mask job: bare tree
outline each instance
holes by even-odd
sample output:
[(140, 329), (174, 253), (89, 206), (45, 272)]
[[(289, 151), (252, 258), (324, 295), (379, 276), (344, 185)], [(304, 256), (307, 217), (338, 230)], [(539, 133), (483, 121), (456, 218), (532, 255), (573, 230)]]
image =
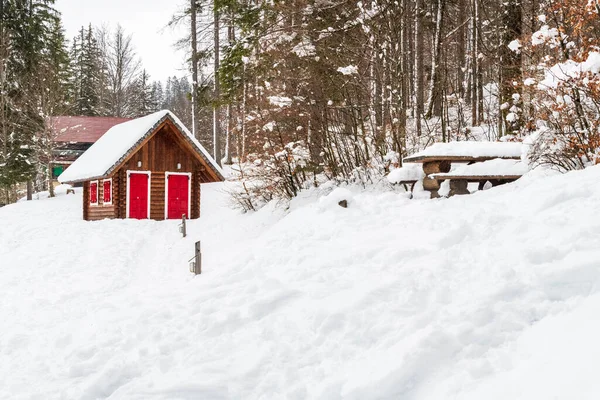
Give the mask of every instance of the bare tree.
[(111, 115), (118, 117), (129, 116), (131, 111), (126, 97), (128, 92), (135, 82), (140, 71), (141, 65), (140, 61), (136, 54), (132, 41), (132, 36), (125, 33), (124, 28), (118, 24), (116, 29), (112, 35), (108, 45), (108, 52), (105, 54), (107, 70), (109, 91), (108, 102), (108, 110)]

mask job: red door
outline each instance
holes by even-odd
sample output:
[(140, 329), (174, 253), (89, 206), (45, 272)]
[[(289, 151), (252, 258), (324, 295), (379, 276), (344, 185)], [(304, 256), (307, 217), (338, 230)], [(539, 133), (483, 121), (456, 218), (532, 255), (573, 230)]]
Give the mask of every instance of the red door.
[(168, 175), (167, 178), (168, 191), (167, 206), (167, 219), (180, 219), (184, 213), (188, 219), (189, 217), (188, 213), (189, 199), (189, 175)]
[(129, 217), (137, 219), (148, 219), (148, 195), (149, 175), (140, 173), (131, 173), (129, 176)]

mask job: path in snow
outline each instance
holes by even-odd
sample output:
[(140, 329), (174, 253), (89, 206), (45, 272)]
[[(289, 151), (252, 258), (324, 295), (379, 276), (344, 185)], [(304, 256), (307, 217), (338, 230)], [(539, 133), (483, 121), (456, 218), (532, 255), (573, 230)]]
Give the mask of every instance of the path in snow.
[[(80, 194), (24, 203), (0, 208), (0, 364), (0, 398), (133, 399), (450, 399), (499, 399), (598, 398), (600, 391), (594, 368), (600, 352), (596, 342), (600, 329), (596, 316), (600, 310), (600, 234), (600, 168), (558, 176), (528, 176), (515, 183), (465, 197), (434, 200), (408, 200), (395, 193), (355, 193), (347, 210), (337, 206), (334, 197), (293, 205), (288, 214), (268, 208), (245, 216), (228, 209), (218, 184), (203, 187), (202, 219), (190, 222), (189, 237), (181, 240), (176, 221), (80, 221)], [(203, 241), (203, 275), (194, 278), (186, 269), (196, 239)]]

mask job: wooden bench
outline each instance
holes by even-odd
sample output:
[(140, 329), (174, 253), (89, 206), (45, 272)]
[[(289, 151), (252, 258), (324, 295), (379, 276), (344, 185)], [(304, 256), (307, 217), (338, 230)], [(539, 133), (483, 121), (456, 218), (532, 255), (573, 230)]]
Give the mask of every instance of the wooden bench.
[(440, 182), (440, 183), (445, 180), (449, 180), (450, 184), (450, 189), (449, 196), (465, 194), (470, 194), (468, 187), (468, 183), (474, 182), (479, 184), (478, 189), (483, 190), (485, 183), (490, 182), (493, 187), (496, 186), (515, 181), (523, 175), (501, 175), (497, 174), (479, 175), (467, 175), (447, 173), (441, 173), (439, 174), (432, 174), (430, 177)]
[(474, 173), (468, 171), (460, 172), (450, 172), (452, 165), (457, 163), (468, 165), (483, 163), (494, 160), (513, 160), (513, 164), (520, 160), (521, 154), (521, 144), (516, 142), (453, 142), (451, 143), (437, 143), (418, 153), (404, 159), (405, 163), (421, 163), (425, 176), (423, 183), (423, 188), (431, 193), (431, 198), (439, 197), (438, 191), (443, 181), (449, 178), (451, 188), (450, 195), (459, 194), (469, 194), (467, 187), (469, 182), (479, 182), (481, 188), (488, 181), (495, 185), (517, 180), (523, 173), (506, 173), (500, 168), (493, 172), (489, 171)]

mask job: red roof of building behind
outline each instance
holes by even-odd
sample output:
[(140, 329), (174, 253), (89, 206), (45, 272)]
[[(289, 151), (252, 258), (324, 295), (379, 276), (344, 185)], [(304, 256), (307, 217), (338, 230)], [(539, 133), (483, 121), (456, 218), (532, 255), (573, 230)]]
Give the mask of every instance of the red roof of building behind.
[(98, 139), (112, 127), (118, 124), (131, 120), (131, 118), (109, 117), (68, 116), (51, 117), (51, 127), (56, 134), (54, 141), (59, 142), (95, 143)]

